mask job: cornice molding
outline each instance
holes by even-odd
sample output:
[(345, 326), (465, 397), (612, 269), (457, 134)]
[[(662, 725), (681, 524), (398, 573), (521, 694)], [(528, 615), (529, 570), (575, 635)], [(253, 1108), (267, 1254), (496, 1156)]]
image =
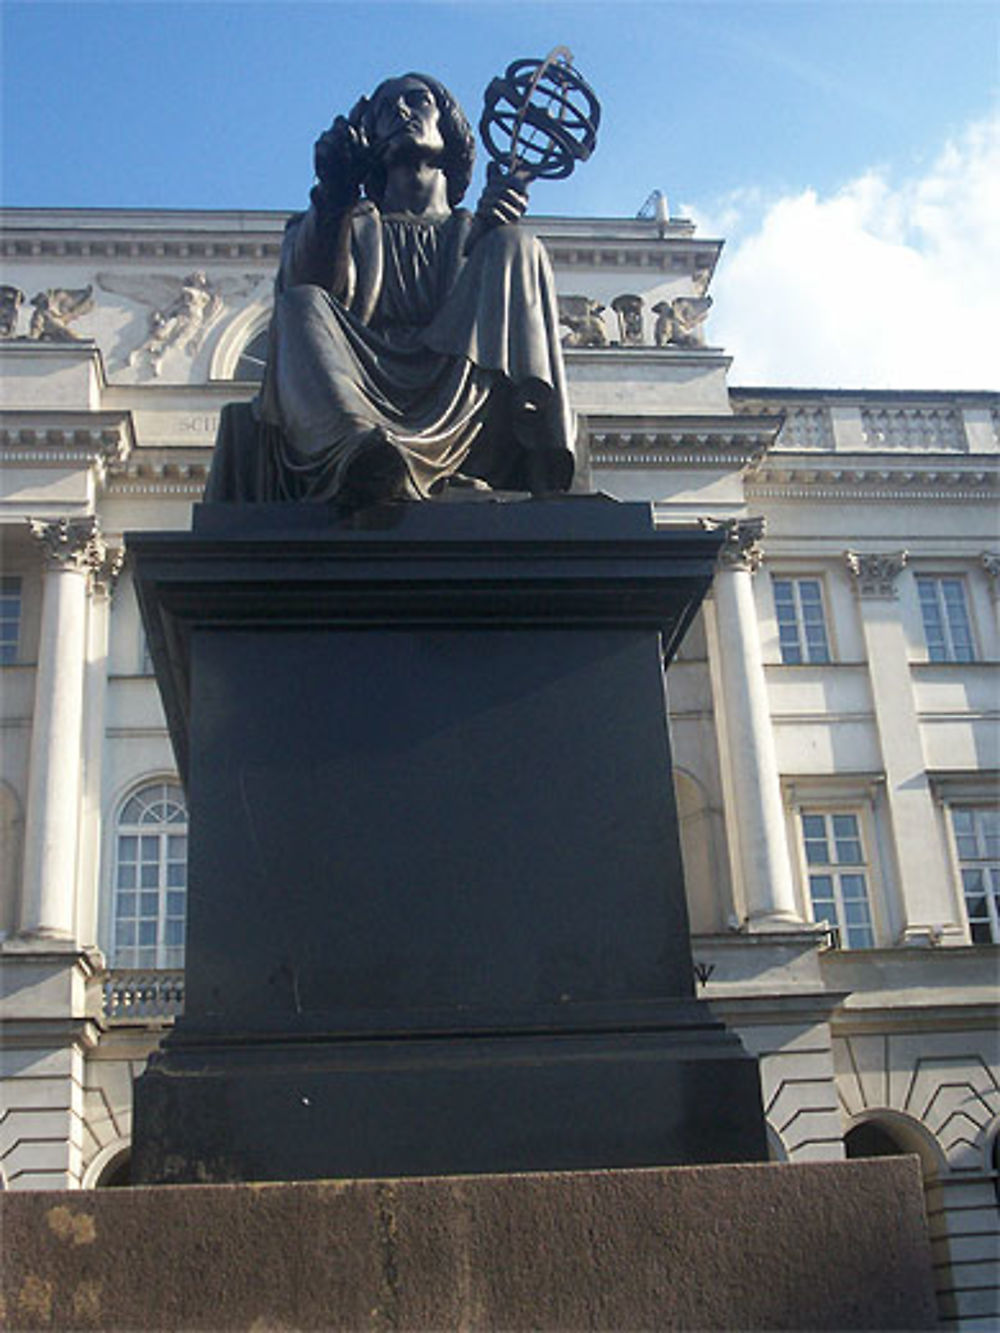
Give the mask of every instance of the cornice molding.
[(837, 465), (818, 465), (814, 456), (806, 466), (797, 463), (789, 466), (785, 459), (773, 457), (764, 462), (747, 481), (748, 491), (754, 498), (868, 502), (889, 500), (912, 501), (963, 500), (995, 503), (1000, 491), (1000, 467), (984, 467), (979, 463), (935, 460), (932, 466), (913, 467), (911, 459), (894, 467), (858, 465), (852, 461), (838, 460)]
[(721, 415), (668, 418), (611, 418), (587, 417), (586, 426), (592, 466), (634, 466), (744, 468), (756, 466), (774, 442), (782, 424), (782, 417), (742, 419)]
[(102, 471), (120, 466), (128, 459), (137, 444), (130, 411), (55, 411), (13, 410), (0, 415), (0, 449), (4, 463), (8, 465), (15, 462), (45, 467), (71, 463), (97, 465)]

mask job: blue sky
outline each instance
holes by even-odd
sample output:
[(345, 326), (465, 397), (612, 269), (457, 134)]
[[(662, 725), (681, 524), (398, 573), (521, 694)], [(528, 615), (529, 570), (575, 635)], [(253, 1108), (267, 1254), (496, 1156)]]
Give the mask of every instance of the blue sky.
[[(511, 60), (565, 43), (604, 103), (599, 151), (568, 182), (537, 185), (532, 211), (568, 215), (632, 216), (654, 187), (667, 191), (672, 207), (729, 236), (726, 265), (738, 265), (741, 246), (758, 242), (753, 292), (770, 291), (759, 253), (777, 209), (797, 202), (803, 258), (821, 235), (828, 246), (834, 221), (923, 255), (946, 244), (940, 217), (931, 237), (907, 216), (923, 182), (938, 180), (951, 150), (976, 158), (950, 174), (960, 185), (978, 171), (986, 191), (996, 143), (995, 127), (977, 148), (970, 137), (996, 117), (1000, 7), (994, 0), (870, 0), (852, 4), (833, 0), (600, 0), (410, 1), (188, 0), (73, 0), (2, 0), (2, 192), (5, 205), (292, 209), (301, 205), (311, 182), (311, 144), (319, 130), (384, 75), (414, 68), (440, 76), (476, 117), (485, 84)], [(974, 263), (988, 237), (968, 237), (963, 262)], [(965, 219), (985, 202), (955, 199)], [(857, 206), (833, 211), (846, 190)], [(877, 200), (865, 183), (876, 180), (887, 193)], [(895, 217), (893, 237), (885, 237), (886, 215)]]

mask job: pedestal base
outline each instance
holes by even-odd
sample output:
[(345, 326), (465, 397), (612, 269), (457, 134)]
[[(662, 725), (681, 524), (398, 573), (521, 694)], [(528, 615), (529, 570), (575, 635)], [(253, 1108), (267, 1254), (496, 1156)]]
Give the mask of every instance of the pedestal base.
[(141, 606), (190, 806), (186, 1013), (136, 1089), (136, 1175), (142, 1182), (474, 1172), (762, 1159), (766, 1149), (755, 1063), (695, 999), (662, 672), (710, 582), (719, 538), (710, 532), (658, 533), (646, 507), (581, 496), (552, 502), (396, 506), (340, 521), (322, 506), (203, 507), (190, 534), (143, 534), (129, 541)]
[(395, 1176), (618, 1167), (762, 1159), (766, 1156), (757, 1067), (734, 1038), (703, 1015), (703, 1023), (652, 1032), (468, 1035), (358, 1041), (183, 1047), (156, 1056), (136, 1087), (136, 1135), (132, 1179), (157, 1183)]
[(1, 1298), (9, 1325), (20, 1330), (150, 1329), (549, 1330), (919, 1330), (936, 1328), (930, 1252), (916, 1158), (790, 1166), (723, 1166), (665, 1170), (276, 1185), (0, 1194), (4, 1252)]

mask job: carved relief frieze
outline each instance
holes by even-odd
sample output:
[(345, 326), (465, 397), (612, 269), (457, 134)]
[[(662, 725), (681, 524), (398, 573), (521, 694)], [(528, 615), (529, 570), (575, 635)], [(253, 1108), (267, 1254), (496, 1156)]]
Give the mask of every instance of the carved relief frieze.
[(855, 582), (855, 587), (860, 597), (894, 599), (898, 596), (897, 579), (908, 562), (908, 552), (904, 550), (894, 553), (861, 553), (849, 550), (844, 553), (845, 563)]
[(25, 300), (25, 294), (16, 286), (5, 284), (0, 286), (0, 339), (10, 339), (17, 336), (18, 323), (20, 310)]
[[(605, 304), (584, 295), (566, 295), (558, 297), (560, 323), (567, 329), (562, 345), (569, 347), (602, 347), (610, 345), (625, 348), (649, 346), (646, 328), (645, 302), (639, 294), (622, 292), (611, 301), (610, 308), (615, 317), (617, 337), (609, 340), (605, 320)], [(709, 296), (682, 296), (658, 302), (651, 308), (656, 317), (653, 329), (653, 342), (657, 348), (697, 348), (704, 345), (703, 326), (713, 302)]]
[(566, 330), (562, 340), (564, 347), (607, 347), (608, 340), (603, 318), (605, 307), (602, 303), (582, 295), (573, 294), (558, 296), (559, 320)]
[(164, 359), (174, 348), (193, 358), (201, 346), (206, 335), (221, 313), (227, 299), (246, 297), (266, 280), (260, 275), (245, 274), (234, 277), (210, 278), (204, 270), (197, 270), (183, 277), (167, 274), (135, 274), (127, 272), (99, 272), (96, 279), (102, 290), (122, 296), (149, 308), (145, 336), (127, 354), (125, 365), (142, 365), (155, 376), (160, 376)]
[(617, 317), (619, 329), (619, 341), (621, 346), (641, 346), (645, 343), (643, 314), (644, 306), (642, 297), (634, 294), (621, 294), (613, 299), (611, 306)]
[(30, 301), (34, 309), (29, 323), (28, 336), (32, 339), (45, 342), (74, 342), (83, 340), (80, 335), (69, 327), (72, 322), (93, 309), (93, 285), (78, 289), (50, 288), (36, 294)]
[(652, 310), (657, 317), (654, 327), (654, 342), (657, 347), (675, 346), (684, 347), (697, 347), (703, 344), (703, 332), (702, 327), (712, 305), (712, 298), (704, 295), (696, 297), (677, 297), (670, 301), (660, 301), (653, 305)]

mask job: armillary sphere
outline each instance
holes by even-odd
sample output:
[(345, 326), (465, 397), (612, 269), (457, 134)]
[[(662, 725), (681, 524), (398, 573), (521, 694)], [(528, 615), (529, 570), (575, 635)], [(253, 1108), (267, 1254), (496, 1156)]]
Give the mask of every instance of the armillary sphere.
[(563, 179), (570, 175), (578, 162), (587, 160), (594, 150), (600, 118), (600, 104), (592, 89), (572, 66), (572, 53), (565, 47), (556, 47), (543, 60), (523, 59), (512, 62), (501, 77), (494, 78), (486, 89), (479, 129), (485, 148), (505, 175), (517, 173), (525, 181), (537, 179)]

